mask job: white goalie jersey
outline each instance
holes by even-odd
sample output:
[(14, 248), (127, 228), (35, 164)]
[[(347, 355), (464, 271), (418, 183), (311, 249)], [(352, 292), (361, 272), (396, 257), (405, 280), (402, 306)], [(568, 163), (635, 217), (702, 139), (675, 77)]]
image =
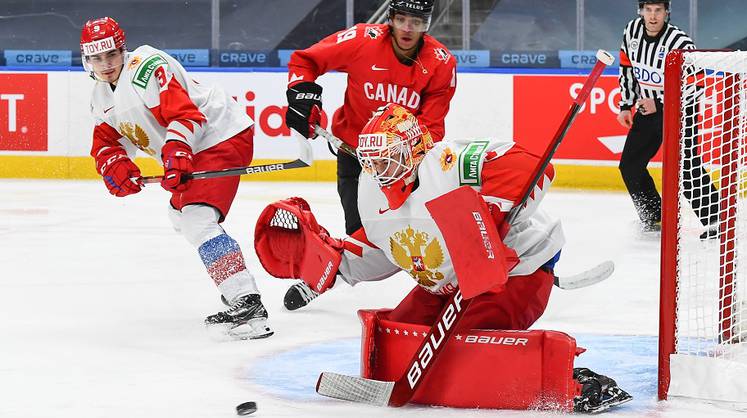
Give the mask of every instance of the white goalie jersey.
[(253, 122), (237, 102), (219, 88), (203, 85), (191, 79), (179, 63), (163, 51), (144, 45), (126, 54), (122, 71), (115, 89), (109, 83), (98, 81), (92, 92), (91, 111), (95, 121), (93, 151), (94, 157), (109, 146), (122, 146), (132, 159), (138, 148), (160, 162), (161, 148), (168, 140), (177, 140), (187, 143), (197, 153), (230, 138), (252, 126)]
[[(376, 281), (390, 276), (401, 270), (408, 272), (418, 284), (432, 293), (447, 294), (452, 292), (457, 283), (451, 259), (442, 234), (424, 204), (463, 185), (469, 185), (482, 194), (484, 201), (506, 214), (521, 197), (521, 190), (538, 164), (539, 157), (528, 153), (511, 141), (485, 140), (469, 141), (445, 141), (438, 143), (427, 154), (418, 168), (418, 184), (401, 207), (395, 210), (389, 209), (387, 199), (371, 176), (363, 172), (360, 177), (358, 206), (363, 228), (346, 239), (339, 273), (345, 281), (352, 285), (362, 281)], [(516, 252), (520, 260), (519, 264), (509, 272), (510, 277), (531, 274), (550, 260), (562, 249), (564, 238), (560, 221), (550, 217), (537, 207), (555, 175), (550, 165), (539, 184), (504, 239), (504, 243)]]

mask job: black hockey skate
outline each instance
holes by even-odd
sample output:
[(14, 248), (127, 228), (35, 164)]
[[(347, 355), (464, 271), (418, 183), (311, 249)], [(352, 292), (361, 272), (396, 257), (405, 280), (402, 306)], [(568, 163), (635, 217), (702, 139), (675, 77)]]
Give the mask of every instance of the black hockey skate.
[(305, 306), (320, 295), (319, 293), (309, 287), (306, 283), (302, 281), (291, 286), (286, 293), (284, 299), (284, 306), (289, 310), (293, 311)]
[(211, 328), (216, 327), (223, 327), (229, 336), (240, 339), (255, 339), (266, 338), (270, 336), (274, 333), (267, 324), (268, 313), (261, 302), (259, 294), (252, 294), (239, 297), (233, 303), (229, 305), (229, 309), (207, 317), (205, 320), (205, 325)]
[(574, 368), (573, 377), (576, 381), (582, 385), (581, 394), (574, 398), (574, 411), (583, 413), (596, 414), (616, 406), (627, 402), (633, 399), (631, 395), (620, 388), (614, 380), (610, 378), (596, 373), (587, 368)]

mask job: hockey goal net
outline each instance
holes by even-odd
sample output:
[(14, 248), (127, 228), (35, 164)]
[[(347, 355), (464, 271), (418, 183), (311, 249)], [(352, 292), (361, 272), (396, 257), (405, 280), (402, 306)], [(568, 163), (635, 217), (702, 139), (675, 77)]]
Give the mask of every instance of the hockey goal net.
[(659, 399), (677, 396), (729, 403), (740, 409), (747, 407), (747, 100), (747, 52), (696, 51), (674, 51), (666, 57), (665, 79), (664, 170), (660, 305)]

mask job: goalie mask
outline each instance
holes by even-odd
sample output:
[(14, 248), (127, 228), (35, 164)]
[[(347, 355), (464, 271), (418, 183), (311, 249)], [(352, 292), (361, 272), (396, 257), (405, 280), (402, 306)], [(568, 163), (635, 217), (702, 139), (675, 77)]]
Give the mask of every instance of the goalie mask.
[(417, 174), (417, 168), (427, 152), (433, 147), (433, 140), (426, 126), (422, 125), (415, 116), (402, 106), (390, 103), (379, 108), (364, 127), (359, 137), (359, 143), (356, 151), (358, 159), (364, 171), (373, 177), (387, 198), (390, 209), (397, 209), (402, 205), (411, 191)]
[(105, 72), (113, 70), (124, 65), (124, 58), (109, 61), (100, 59), (104, 54), (110, 51), (119, 50), (124, 54), (126, 47), (126, 41), (125, 34), (116, 20), (109, 17), (88, 20), (82, 28), (80, 42), (81, 58), (84, 69), (88, 72), (91, 77), (97, 80), (106, 81), (97, 76), (94, 70), (101, 72)]

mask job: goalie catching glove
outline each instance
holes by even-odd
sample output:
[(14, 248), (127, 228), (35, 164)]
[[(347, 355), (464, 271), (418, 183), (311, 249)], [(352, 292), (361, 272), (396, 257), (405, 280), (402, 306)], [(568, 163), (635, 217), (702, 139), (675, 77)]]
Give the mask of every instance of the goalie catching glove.
[(299, 197), (293, 197), (269, 204), (259, 216), (255, 229), (255, 249), (260, 262), (268, 273), (275, 277), (285, 279), (301, 279), (315, 291), (321, 293), (333, 285), (342, 257), (343, 241), (330, 237), (328, 231), (318, 224), (306, 201)]

